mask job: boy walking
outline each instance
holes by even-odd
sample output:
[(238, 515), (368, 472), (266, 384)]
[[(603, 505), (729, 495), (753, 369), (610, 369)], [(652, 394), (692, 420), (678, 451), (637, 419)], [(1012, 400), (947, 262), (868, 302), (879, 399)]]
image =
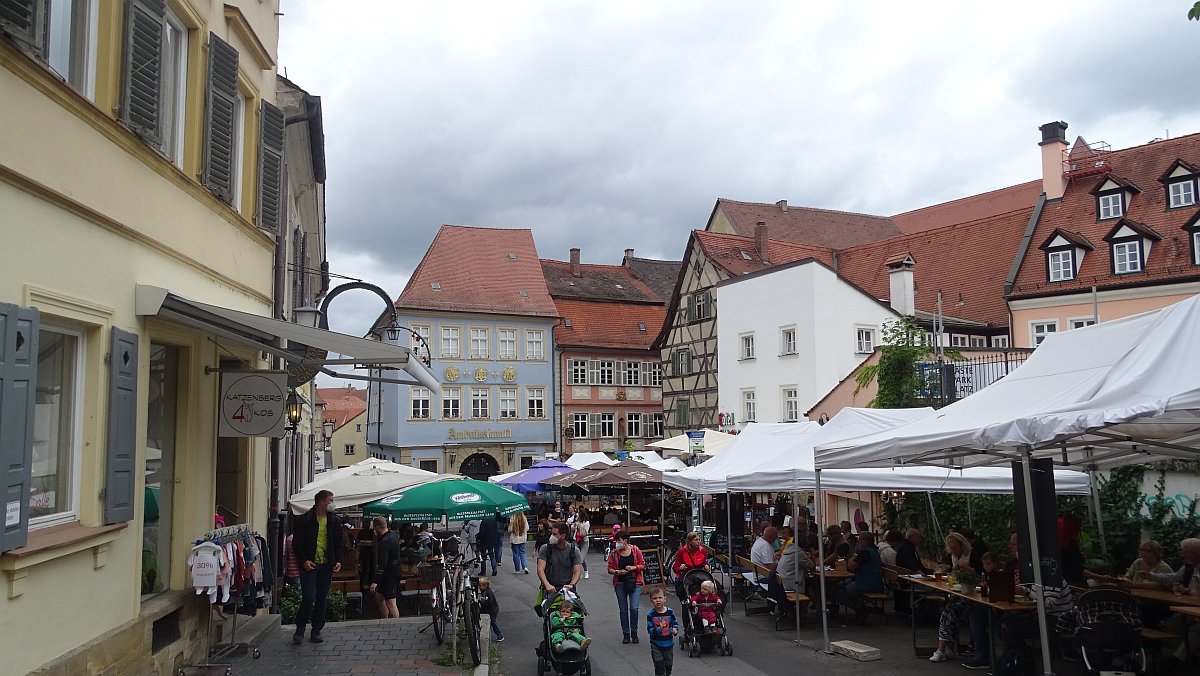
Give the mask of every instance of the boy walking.
[(647, 630), (650, 641), (650, 648), (656, 676), (668, 676), (672, 673), (674, 637), (678, 635), (678, 623), (672, 609), (667, 607), (665, 590), (660, 587), (651, 591), (651, 599), (653, 607), (647, 614)]
[(478, 599), (481, 611), (489, 615), (490, 619), (490, 626), (496, 641), (499, 642), (504, 642), (504, 635), (498, 624), (499, 607), (495, 593), (490, 588), (490, 578), (482, 576), (478, 578)]

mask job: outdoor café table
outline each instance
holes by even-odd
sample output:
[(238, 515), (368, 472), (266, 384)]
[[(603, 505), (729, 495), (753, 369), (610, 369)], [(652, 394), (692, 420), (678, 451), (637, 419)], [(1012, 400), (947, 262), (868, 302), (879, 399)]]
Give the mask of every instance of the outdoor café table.
[(1173, 591), (1169, 590), (1165, 590), (1144, 588), (1133, 588), (1128, 591), (1133, 597), (1139, 600), (1167, 605), (1186, 606), (1200, 606), (1200, 595), (1175, 595)]
[[(1187, 663), (1190, 665), (1192, 661), (1192, 657), (1190, 645), (1189, 632), (1191, 623), (1195, 621), (1200, 621), (1200, 605), (1189, 605), (1169, 606), (1171, 611), (1178, 613), (1184, 617), (1183, 641), (1185, 648), (1185, 655), (1187, 659)], [(1200, 597), (1192, 596), (1186, 598), (1200, 600)]]
[(819, 589), (820, 575), (820, 570), (813, 568), (806, 571), (806, 590), (816, 590), (820, 597), (818, 600), (814, 594), (814, 599), (818, 603), (824, 605), (826, 602), (826, 589), (833, 589), (843, 581), (854, 578), (854, 574), (844, 570), (839, 571), (829, 567), (825, 570), (825, 589)]
[[(915, 584), (910, 584), (910, 608), (915, 609), (916, 585), (945, 594), (987, 606), (989, 622), (991, 672), (996, 673), (999, 666), (998, 662), (997, 637), (994, 619), (998, 613), (1009, 611), (1036, 611), (1037, 606), (1036, 601), (1016, 602), (991, 601), (977, 593), (967, 594), (951, 589), (946, 580), (938, 580), (926, 575), (914, 574), (900, 576)], [(916, 619), (917, 613), (913, 611), (911, 618), (914, 655), (923, 656), (927, 653), (919, 648), (917, 641), (917, 628)]]

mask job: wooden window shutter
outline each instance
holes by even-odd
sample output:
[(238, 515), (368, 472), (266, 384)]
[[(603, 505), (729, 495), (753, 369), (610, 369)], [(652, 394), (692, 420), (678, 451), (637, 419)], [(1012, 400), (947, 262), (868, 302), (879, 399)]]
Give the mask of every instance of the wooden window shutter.
[(113, 327), (110, 347), (106, 461), (106, 478), (103, 498), (104, 504), (104, 520), (107, 525), (134, 519), (134, 498), (137, 420), (138, 336)]
[(261, 124), (259, 156), (258, 195), (258, 227), (273, 233), (282, 233), (283, 170), (284, 156), (285, 118), (282, 110), (266, 101), (262, 101), (260, 118)]
[(0, 34), (11, 36), (19, 46), (41, 58), (45, 33), (45, 24), (47, 5), (46, 0), (0, 0)]
[[(37, 383), (39, 315), (36, 309), (0, 303), (0, 502), (4, 504), (6, 517), (0, 532), (0, 551), (7, 551), (26, 545), (28, 530), (28, 505), (31, 492), (35, 407)], [(9, 507), (19, 511), (15, 523), (9, 523)]]
[(601, 415), (593, 412), (589, 417), (590, 438), (597, 439), (601, 437)]
[(162, 50), (165, 21), (165, 0), (127, 0), (126, 7), (122, 93), (120, 112), (121, 119), (146, 142), (157, 147), (161, 145), (161, 117), (163, 96), (162, 85)]
[(690, 322), (694, 321), (693, 298), (692, 296), (685, 296), (685, 307), (684, 314), (685, 322), (691, 323)]
[(232, 204), (234, 197), (234, 177), (236, 142), (239, 130), (235, 129), (237, 102), (239, 95), (237, 80), (238, 72), (238, 51), (211, 32), (208, 47), (207, 102), (204, 147), (203, 183), (211, 192), (227, 203)]

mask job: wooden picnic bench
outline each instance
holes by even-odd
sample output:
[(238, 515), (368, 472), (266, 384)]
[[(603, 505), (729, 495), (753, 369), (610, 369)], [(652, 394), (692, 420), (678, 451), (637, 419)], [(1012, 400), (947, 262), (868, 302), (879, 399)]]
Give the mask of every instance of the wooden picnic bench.
[[(611, 525), (604, 526), (594, 526), (590, 531), (588, 536), (589, 550), (598, 546), (602, 549), (604, 542), (608, 540), (613, 531)], [(654, 534), (659, 532), (658, 526), (630, 526), (628, 527), (623, 527), (621, 531), (631, 535), (648, 534)]]

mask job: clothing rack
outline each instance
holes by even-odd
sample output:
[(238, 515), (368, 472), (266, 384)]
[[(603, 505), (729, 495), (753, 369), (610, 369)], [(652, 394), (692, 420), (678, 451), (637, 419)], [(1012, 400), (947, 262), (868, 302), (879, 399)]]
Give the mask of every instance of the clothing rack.
[[(238, 617), (240, 613), (235, 605), (230, 631), (229, 642), (216, 645), (212, 644), (212, 605), (206, 601), (207, 626), (206, 631), (206, 661), (201, 664), (189, 664), (181, 666), (178, 671), (178, 676), (184, 676), (186, 668), (217, 668), (224, 667), (226, 676), (232, 673), (232, 662), (214, 662), (228, 657), (236, 653), (240, 655), (250, 651), (255, 659), (262, 657), (259, 648), (246, 642), (240, 642), (236, 640), (238, 624)], [(220, 546), (245, 538), (259, 537), (258, 533), (247, 524), (238, 524), (212, 530), (205, 533), (195, 543), (210, 542)]]

